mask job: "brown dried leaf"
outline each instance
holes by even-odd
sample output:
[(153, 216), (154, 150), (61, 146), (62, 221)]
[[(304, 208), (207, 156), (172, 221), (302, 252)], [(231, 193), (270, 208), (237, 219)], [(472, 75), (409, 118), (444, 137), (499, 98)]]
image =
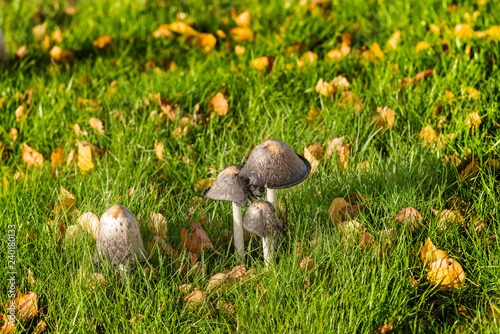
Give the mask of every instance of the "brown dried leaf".
[(342, 241), (347, 245), (351, 244), (354, 240), (358, 240), (360, 236), (363, 231), (363, 225), (357, 221), (353, 220), (349, 220), (351, 221), (344, 221), (338, 224), (337, 227), (342, 237)]
[(431, 209), (431, 212), (438, 217), (438, 221), (437, 226), (439, 230), (444, 229), (452, 225), (457, 225), (464, 226), (465, 224), (465, 220), (464, 218), (458, 210), (453, 210), (445, 209), (441, 211)]
[(222, 290), (223, 292), (223, 285), (227, 282), (227, 278), (226, 274), (222, 273), (219, 273), (212, 276), (206, 288), (207, 293), (213, 291), (211, 290), (217, 291)]
[(56, 45), (51, 49), (50, 53), (50, 57), (54, 60), (56, 61), (67, 62), (71, 61), (74, 57), (74, 56), (73, 52), (69, 50), (63, 49)]
[(375, 123), (378, 128), (388, 129), (393, 128), (395, 115), (393, 110), (389, 108), (385, 107), (384, 108), (378, 107), (377, 108), (377, 113), (380, 115), (376, 116), (373, 116), (371, 119), (372, 122)]
[(184, 302), (188, 305), (189, 308), (194, 309), (198, 309), (206, 304), (205, 299), (205, 297), (206, 293), (202, 291), (198, 290), (196, 290), (183, 297)]
[(404, 208), (398, 212), (394, 219), (400, 224), (404, 226), (408, 226), (413, 233), (417, 231), (417, 230), (422, 224), (423, 219), (419, 212), (415, 209), (412, 207), (406, 207), (408, 208)]
[[(8, 317), (4, 314), (0, 314), (0, 330), (2, 334), (4, 334), (13, 333), (15, 330), (15, 326), (10, 322), (9, 321)], [(13, 315), (12, 319), (14, 319), (13, 322), (14, 323), (15, 323), (15, 319)]]
[(256, 58), (251, 61), (251, 66), (256, 69), (260, 71), (264, 70), (265, 69), (270, 70), (273, 62), (271, 57), (258, 57), (260, 58)]
[(151, 212), (148, 226), (153, 233), (163, 239), (165, 239), (167, 234), (167, 221), (165, 217), (160, 213), (152, 213)]
[(227, 315), (231, 317), (235, 317), (236, 315), (236, 310), (234, 306), (234, 305), (228, 303), (222, 300), (219, 300), (217, 303), (217, 310), (218, 308), (220, 312)]
[(341, 216), (340, 213), (341, 209), (347, 206), (349, 206), (349, 203), (342, 198), (335, 198), (332, 202), (328, 210), (330, 217), (335, 224), (339, 223), (341, 220), (340, 221)]
[(320, 79), (315, 87), (315, 91), (320, 94), (326, 97), (329, 97), (333, 95), (335, 91), (335, 89), (333, 85), (332, 84), (325, 81), (321, 78)]
[(43, 164), (43, 156), (38, 152), (33, 149), (25, 143), (23, 143), (22, 155), (22, 159), (27, 163), (29, 168), (31, 168), (34, 166), (42, 166)]
[(164, 146), (162, 142), (157, 142), (159, 141), (155, 140), (154, 149), (156, 155), (160, 161), (163, 161), (164, 157)]
[(14, 307), (16, 319), (23, 323), (27, 322), (35, 316), (38, 311), (37, 294), (33, 292), (28, 292), (27, 294), (23, 294), (5, 303), (4, 306), (7, 309), (11, 309)]
[(300, 269), (304, 272), (305, 272), (312, 269), (313, 268), (315, 264), (314, 260), (306, 256), (306, 257), (303, 258), (299, 265)]
[(389, 333), (394, 329), (393, 326), (393, 322), (395, 321), (390, 321), (392, 322), (383, 325), (376, 329), (377, 330), (372, 332), (374, 332), (382, 334)]

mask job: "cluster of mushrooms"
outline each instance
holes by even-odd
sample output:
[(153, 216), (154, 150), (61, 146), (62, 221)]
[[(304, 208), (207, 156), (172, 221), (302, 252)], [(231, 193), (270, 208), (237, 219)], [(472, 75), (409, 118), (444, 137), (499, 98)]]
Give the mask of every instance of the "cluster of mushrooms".
[[(219, 174), (210, 188), (205, 191), (205, 197), (215, 200), (232, 202), (233, 210), (234, 243), (236, 255), (239, 260), (244, 261), (245, 250), (244, 245), (243, 229), (262, 238), (263, 251), (266, 267), (270, 263), (274, 249), (273, 240), (284, 230), (284, 225), (276, 213), (276, 189), (291, 187), (305, 180), (311, 169), (309, 161), (302, 156), (297, 154), (289, 145), (282, 141), (274, 139), (269, 139), (258, 145), (251, 153), (243, 165), (231, 165), (227, 167)], [(243, 221), (241, 207), (246, 207), (250, 199), (251, 203), (246, 211)], [(263, 196), (267, 185), (267, 200), (252, 200)]]
[[(270, 263), (274, 247), (272, 242), (284, 230), (284, 225), (276, 213), (276, 189), (291, 187), (305, 180), (311, 169), (310, 163), (303, 157), (294, 152), (288, 144), (279, 140), (269, 139), (257, 146), (251, 153), (243, 165), (231, 165), (221, 171), (210, 188), (205, 191), (205, 196), (214, 200), (229, 201), (233, 204), (234, 238), (235, 251), (237, 259), (243, 262), (245, 254), (243, 231), (244, 229), (262, 238), (264, 258), (267, 267)], [(124, 277), (136, 263), (146, 261), (148, 254), (143, 244), (137, 219), (128, 208), (120, 205), (114, 205), (103, 214), (100, 220), (96, 245), (97, 250), (93, 260), (97, 263), (104, 261), (110, 262), (118, 268)], [(251, 202), (246, 211), (244, 220), (242, 218), (241, 206), (246, 207), (249, 201)], [(267, 185), (267, 200), (252, 200), (263, 196)]]

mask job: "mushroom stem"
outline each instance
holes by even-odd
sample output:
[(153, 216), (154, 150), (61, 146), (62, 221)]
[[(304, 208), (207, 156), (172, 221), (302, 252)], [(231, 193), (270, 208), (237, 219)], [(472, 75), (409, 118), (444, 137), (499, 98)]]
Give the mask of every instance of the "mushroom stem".
[(276, 201), (277, 197), (276, 193), (276, 189), (273, 189), (267, 188), (267, 199), (273, 206), (276, 210)]
[(272, 255), (273, 251), (272, 246), (273, 248), (272, 237), (263, 237), (262, 240), (263, 252), (265, 265), (267, 269), (271, 260)]
[(241, 208), (235, 204), (237, 203), (232, 202), (233, 214), (233, 224), (234, 244), (236, 252), (236, 256), (238, 260), (244, 261), (244, 255), (245, 251), (244, 246), (244, 240), (242, 220), (242, 215)]

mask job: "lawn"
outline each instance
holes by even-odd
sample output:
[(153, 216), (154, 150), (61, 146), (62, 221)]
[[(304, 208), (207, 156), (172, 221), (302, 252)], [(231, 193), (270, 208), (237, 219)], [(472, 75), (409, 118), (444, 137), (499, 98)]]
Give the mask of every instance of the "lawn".
[[(500, 313), (500, 220), (499, 216), (500, 70), (500, 6), (493, 0), (462, 1), (396, 0), (277, 1), (61, 0), (33, 1), (0, 1), (0, 27), (4, 30), (10, 62), (0, 69), (0, 255), (6, 265), (0, 272), (0, 302), (6, 303), (0, 313), (8, 314), (8, 300), (31, 292), (24, 307), (17, 312), (16, 332), (181, 333), (412, 333), (499, 332)], [(226, 165), (243, 163), (254, 147), (269, 138), (283, 140), (312, 163), (313, 169), (304, 183), (278, 191), (277, 213), (288, 226), (277, 241), (275, 259), (265, 267), (260, 238), (246, 234), (246, 267), (233, 255), (231, 203), (204, 199), (203, 192)], [(110, 267), (93, 264), (97, 241), (80, 225), (84, 212), (100, 216), (114, 204), (126, 205), (138, 219), (144, 243), (151, 257), (124, 279)], [(160, 240), (150, 222), (152, 214), (169, 228)], [(401, 220), (401, 209), (414, 207), (413, 216)]]

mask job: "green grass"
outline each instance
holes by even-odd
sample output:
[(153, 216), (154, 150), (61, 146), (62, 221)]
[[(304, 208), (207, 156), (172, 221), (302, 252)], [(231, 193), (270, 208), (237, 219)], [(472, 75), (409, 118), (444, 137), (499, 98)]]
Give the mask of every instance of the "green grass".
[[(63, 14), (67, 1), (38, 1), (0, 2), (0, 25), (5, 32), (11, 63), (0, 69), (0, 138), (4, 155), (0, 160), (0, 205), (0, 229), (6, 237), (9, 223), (17, 226), (17, 287), (23, 292), (36, 292), (40, 311), (33, 321), (16, 327), (31, 332), (41, 318), (48, 324), (47, 332), (90, 332), (311, 333), (367, 333), (394, 320), (394, 332), (499, 332), (498, 323), (489, 305), (499, 303), (500, 266), (499, 219), (499, 173), (487, 160), (498, 159), (499, 125), (499, 42), (489, 38), (462, 40), (453, 35), (454, 26), (467, 22), (463, 15), (478, 10), (481, 14), (471, 26), (475, 31), (485, 31), (499, 21), (500, 8), (494, 0), (482, 5), (472, 1), (329, 1), (311, 12), (294, 1), (261, 2), (124, 0), (76, 1), (76, 15)], [(234, 267), (233, 250), (220, 231), (233, 228), (230, 203), (209, 201), (201, 206), (193, 184), (230, 164), (243, 162), (251, 149), (267, 138), (284, 140), (301, 155), (305, 145), (323, 144), (342, 135), (350, 146), (348, 169), (342, 171), (332, 159), (321, 162), (317, 171), (300, 186), (278, 192), (278, 200), (288, 196), (288, 226), (280, 242), (277, 261), (265, 271), (258, 239), (252, 238), (248, 248), (247, 269), (256, 268), (257, 276), (248, 284), (234, 286), (222, 295), (208, 297), (212, 305), (221, 299), (236, 306), (236, 317), (189, 309), (177, 287), (188, 282), (204, 290), (212, 275)], [(105, 288), (92, 290), (80, 273), (96, 271), (92, 263), (96, 243), (83, 232), (75, 243), (67, 239), (59, 245), (56, 231), (48, 222), (48, 218), (73, 226), (78, 217), (69, 212), (56, 217), (53, 212), (62, 186), (74, 195), (80, 212), (92, 211), (99, 216), (113, 204), (122, 204), (144, 217), (160, 211), (168, 221), (167, 242), (178, 249), (181, 230), (205, 216), (209, 219), (202, 225), (218, 252), (205, 252), (201, 258), (206, 274), (184, 276), (176, 268), (184, 259), (170, 260), (164, 255), (151, 257), (149, 264), (159, 270), (157, 276), (136, 269), (128, 282), (122, 283), (107, 271)], [(367, 194), (368, 202), (357, 219), (372, 234), (392, 228), (395, 232), (391, 252), (380, 257), (378, 251), (360, 249), (358, 241), (346, 246), (326, 211), (335, 197), (347, 197), (356, 192)], [(437, 290), (426, 279), (424, 264), (412, 255), (428, 237), (462, 265), (468, 279), (460, 289)], [(194, 20), (193, 29), (214, 34), (221, 28), (229, 37), (218, 38), (214, 49), (207, 53), (182, 38), (155, 39), (152, 34), (161, 24), (174, 22), (181, 11)], [(62, 146), (66, 156), (77, 147), (76, 140), (87, 140), (105, 152), (102, 158), (94, 158), (95, 168), (84, 176), (75, 164), (51, 169), (50, 154)], [(204, 117), (183, 136), (172, 136), (181, 120), (152, 120), (149, 113), (162, 110), (155, 104), (146, 105), (144, 98), (157, 93), (177, 104), (188, 118), (200, 113)], [(342, 74), (363, 103), (359, 115), (341, 104), (341, 97), (325, 98), (314, 91), (320, 77), (329, 82)], [(57, 28), (65, 34), (59, 46), (73, 51), (76, 58), (67, 64), (51, 60), (48, 51), (33, 37), (32, 28), (42, 23), (36, 13), (45, 15), (48, 36)], [(254, 41), (234, 42), (230, 37), (232, 7), (238, 13), (250, 9)], [(439, 232), (432, 209), (460, 209), (471, 229), (454, 226)], [(404, 207), (414, 206), (425, 218), (425, 225), (414, 234), (391, 219)], [(462, 179), (458, 169), (442, 161), (445, 156), (479, 157), (479, 173), (473, 178)], [(454, 139), (442, 146), (426, 147), (418, 132), (430, 124), (439, 135), (455, 134)], [(370, 121), (379, 106), (395, 110), (394, 128), (380, 131)], [(350, 54), (335, 64), (325, 56), (342, 41), (341, 34), (348, 32), (353, 36)], [(227, 116), (210, 118), (207, 104), (218, 91), (230, 102)], [(29, 169), (21, 156), (23, 142), (43, 154), (45, 164)], [(384, 57), (371, 64), (355, 53), (376, 41), (384, 51)], [(307, 274), (300, 270), (295, 253), (299, 242), (316, 264)], [(264, 56), (276, 57), (270, 72), (260, 72), (249, 65), (252, 59)], [(24, 101), (19, 94), (34, 90), (24, 119), (16, 122), (15, 111)], [(436, 73), (404, 89), (402, 79), (432, 68)], [(295, 63), (306, 50), (318, 54), (318, 61), (300, 70)], [(465, 117), (472, 112), (478, 112), (482, 122), (474, 132), (465, 125)], [(112, 45), (102, 51), (92, 42), (106, 33), (112, 38)], [(385, 45), (396, 29), (402, 31), (397, 50), (391, 51)], [(93, 130), (87, 121), (93, 116), (104, 121), (105, 135)], [(76, 98), (100, 100), (100, 108), (80, 107)], [(478, 99), (466, 99), (460, 92), (470, 86), (481, 92)], [(309, 124), (306, 119), (311, 107), (319, 108), (321, 118)], [(155, 140), (164, 144), (164, 161), (159, 161), (154, 151)], [(29, 45), (26, 57), (17, 61), (13, 53), (23, 45)], [(432, 47), (416, 54), (414, 49), (418, 41), (427, 41)], [(175, 62), (179, 68), (172, 72), (161, 67), (164, 59)], [(0, 257), (7, 258), (7, 237), (1, 238)], [(88, 135), (78, 138), (72, 128), (76, 122)], [(233, 52), (236, 44), (245, 46), (246, 53), (240, 57)], [(289, 45), (302, 42), (301, 51), (290, 54)], [(370, 168), (357, 171), (356, 164), (368, 160)], [(439, 37), (430, 31), (430, 23), (441, 27)], [(0, 302), (8, 301), (7, 288), (0, 290)], [(485, 224), (481, 234), (473, 229), (477, 220)], [(154, 237), (143, 227), (143, 237), (146, 244)], [(311, 244), (311, 233), (319, 228), (317, 244)], [(12, 127), (19, 131), (16, 142), (8, 135)], [(154, 61), (158, 69), (143, 69), (147, 61)], [(34, 273), (35, 285), (27, 280), (28, 268)], [(445, 99), (447, 89), (457, 97), (452, 101)], [(438, 130), (438, 116), (445, 116), (444, 126)], [(442, 48), (443, 38), (450, 42), (447, 52)], [(413, 288), (410, 276), (419, 280), (419, 286)], [(6, 282), (7, 274), (1, 270), (0, 281)], [(136, 193), (129, 198), (128, 189), (133, 187)], [(459, 306), (468, 309), (465, 315), (459, 312)], [(113, 116), (118, 109), (123, 119)], [(311, 286), (303, 287), (307, 276)], [(15, 173), (25, 173), (15, 181)], [(448, 10), (456, 2), (456, 11)]]

